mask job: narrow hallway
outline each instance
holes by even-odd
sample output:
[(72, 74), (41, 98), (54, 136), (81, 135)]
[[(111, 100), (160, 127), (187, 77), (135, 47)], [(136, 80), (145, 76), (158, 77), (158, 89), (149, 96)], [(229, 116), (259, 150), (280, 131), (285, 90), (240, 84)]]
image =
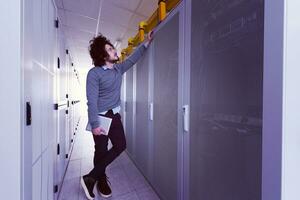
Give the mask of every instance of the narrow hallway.
[[(87, 120), (87, 116), (80, 119), (79, 129), (74, 140), (74, 144), (70, 160), (63, 183), (61, 192), (59, 195), (59, 200), (85, 200), (86, 198), (80, 184), (80, 176), (89, 172), (93, 166), (93, 161), (94, 145), (92, 137), (89, 133), (85, 131), (85, 127)], [(128, 200), (159, 200), (159, 198), (128, 156), (126, 152), (123, 152), (107, 169), (107, 174), (111, 183), (113, 197), (107, 199)], [(94, 193), (98, 200), (102, 199), (97, 192), (95, 186)]]
[[(0, 192), (2, 200), (105, 200), (149, 200), (300, 200), (300, 128), (299, 124), (300, 114), (300, 64), (299, 60), (300, 34), (300, 0), (8, 0), (0, 2), (1, 45), (0, 102), (0, 162)], [(85, 130), (88, 121), (92, 132)], [(93, 135), (107, 134), (109, 138), (105, 136), (93, 137)], [(105, 151), (113, 146), (113, 150)]]

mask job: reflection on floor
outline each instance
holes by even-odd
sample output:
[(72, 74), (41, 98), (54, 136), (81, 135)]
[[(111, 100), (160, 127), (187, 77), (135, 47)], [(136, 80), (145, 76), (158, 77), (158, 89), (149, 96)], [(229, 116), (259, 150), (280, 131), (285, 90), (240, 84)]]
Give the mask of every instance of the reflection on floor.
[[(113, 196), (107, 199), (111, 200), (159, 200), (158, 197), (145, 179), (129, 158), (124, 151), (107, 169), (107, 175), (111, 184), (112, 192)], [(77, 133), (70, 161), (59, 198), (59, 200), (85, 200), (86, 198), (80, 184), (80, 176), (89, 172), (93, 166), (93, 161), (94, 145), (92, 137), (89, 133), (84, 130), (86, 123), (86, 117), (85, 119), (81, 119), (80, 128)], [(95, 186), (94, 193), (96, 196), (95, 200), (105, 199), (98, 195)]]

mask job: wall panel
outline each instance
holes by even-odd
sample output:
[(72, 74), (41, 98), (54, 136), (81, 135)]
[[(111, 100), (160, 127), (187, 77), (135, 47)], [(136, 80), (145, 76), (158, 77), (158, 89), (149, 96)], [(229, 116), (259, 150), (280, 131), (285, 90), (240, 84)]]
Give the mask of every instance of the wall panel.
[(51, 159), (50, 161), (49, 154), (49, 149), (48, 149), (43, 153), (42, 160), (42, 169), (41, 176), (42, 174), (41, 188), (41, 200), (47, 200), (48, 198), (48, 185), (49, 175), (48, 177), (49, 171), (49, 166)]
[[(42, 12), (41, 7), (42, 5), (40, 0), (33, 0), (32, 9), (33, 10), (28, 10), (28, 12), (32, 12), (33, 14), (33, 27), (32, 25), (33, 33), (33, 55), (32, 59), (33, 59), (40, 63), (42, 62), (42, 51), (43, 53), (42, 46), (42, 23), (41, 18), (42, 20), (41, 10)], [(26, 46), (25, 48), (27, 48)]]
[(34, 173), (32, 175), (32, 200), (41, 200), (41, 182), (42, 178), (41, 165), (41, 159), (39, 159), (32, 167), (32, 169)]
[(38, 157), (40, 156), (42, 147), (41, 148), (42, 136), (41, 134), (42, 130), (42, 124), (39, 120), (41, 119), (41, 94), (42, 90), (41, 88), (42, 78), (41, 80), (42, 74), (42, 70), (38, 64), (34, 62), (33, 65), (31, 75), (32, 73), (32, 88), (31, 95), (32, 101), (31, 99), (32, 107), (32, 162), (35, 162)]

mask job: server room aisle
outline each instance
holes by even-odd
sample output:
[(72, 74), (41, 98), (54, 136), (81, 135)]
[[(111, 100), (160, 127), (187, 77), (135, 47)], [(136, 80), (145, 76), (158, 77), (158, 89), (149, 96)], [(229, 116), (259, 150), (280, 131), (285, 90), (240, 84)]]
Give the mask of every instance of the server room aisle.
[[(111, 183), (112, 193), (112, 197), (107, 199), (126, 200), (159, 200), (159, 198), (142, 175), (124, 151), (107, 169), (107, 175)], [(77, 134), (75, 138), (74, 144), (70, 160), (59, 197), (59, 200), (85, 200), (86, 198), (80, 184), (80, 176), (87, 173), (93, 166), (93, 155), (94, 151), (92, 135), (84, 130), (87, 120), (86, 116), (85, 118), (81, 120)], [(97, 200), (104, 199), (98, 195), (95, 186), (94, 192)]]

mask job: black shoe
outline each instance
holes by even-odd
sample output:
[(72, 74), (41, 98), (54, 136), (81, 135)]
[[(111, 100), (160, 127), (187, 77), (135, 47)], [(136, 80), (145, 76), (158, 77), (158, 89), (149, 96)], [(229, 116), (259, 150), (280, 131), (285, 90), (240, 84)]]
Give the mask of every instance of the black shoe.
[(108, 181), (110, 183), (108, 180), (108, 178), (109, 177), (105, 176), (103, 177), (98, 181), (97, 186), (97, 190), (102, 197), (107, 198), (112, 196), (112, 192), (110, 187), (107, 182)]
[(88, 176), (88, 175), (84, 175), (86, 176), (81, 177), (81, 184), (84, 190), (86, 196), (89, 200), (93, 200), (95, 197), (94, 192), (93, 194), (93, 189), (96, 182), (96, 180), (91, 177)]

